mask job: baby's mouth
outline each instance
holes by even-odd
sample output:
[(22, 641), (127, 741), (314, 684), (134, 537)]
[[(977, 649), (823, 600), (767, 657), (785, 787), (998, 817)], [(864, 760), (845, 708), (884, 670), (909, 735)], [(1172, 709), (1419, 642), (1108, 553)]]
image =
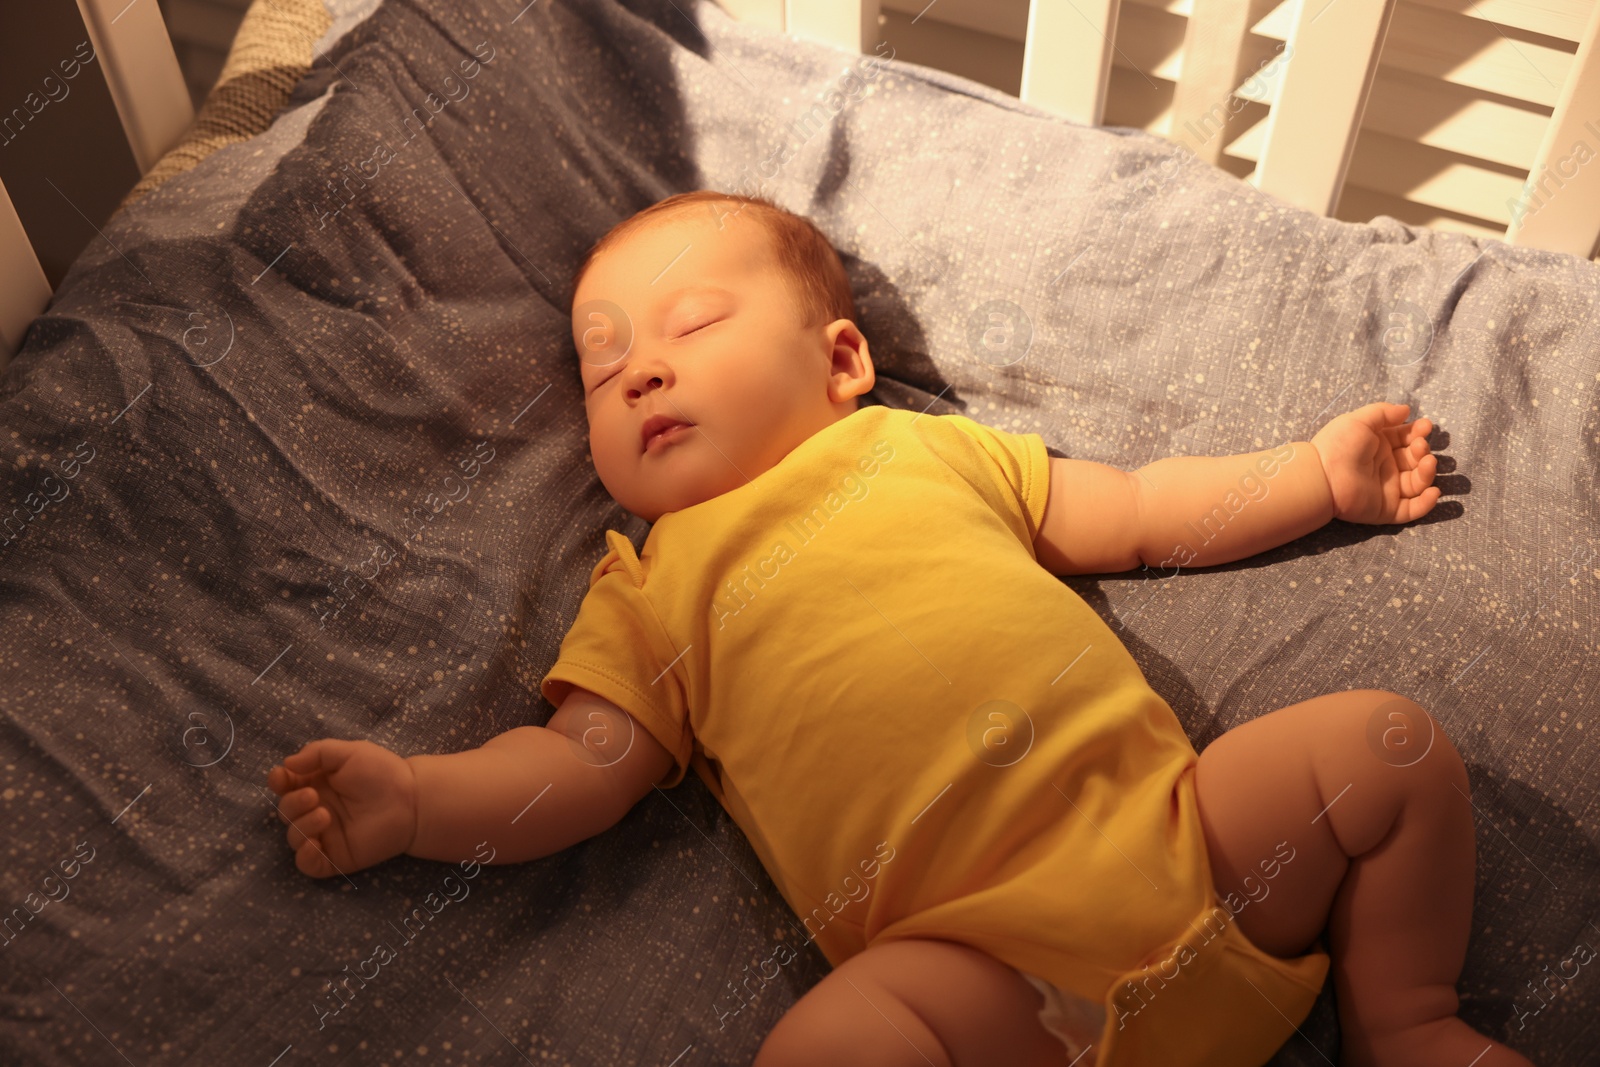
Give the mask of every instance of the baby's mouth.
[(686, 421), (654, 416), (642, 427), (643, 448), (646, 453), (659, 451), (682, 436), (695, 425)]

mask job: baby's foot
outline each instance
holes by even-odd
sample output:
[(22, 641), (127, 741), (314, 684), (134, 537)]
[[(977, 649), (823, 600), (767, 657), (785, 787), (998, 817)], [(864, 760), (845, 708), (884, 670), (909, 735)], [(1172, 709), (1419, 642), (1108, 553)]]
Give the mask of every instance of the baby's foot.
[(1344, 1039), (1342, 1061), (1344, 1067), (1533, 1067), (1532, 1062), (1508, 1047), (1477, 1032), (1459, 1018), (1453, 1016), (1436, 1020), (1387, 1035), (1358, 1037), (1347, 1033)]

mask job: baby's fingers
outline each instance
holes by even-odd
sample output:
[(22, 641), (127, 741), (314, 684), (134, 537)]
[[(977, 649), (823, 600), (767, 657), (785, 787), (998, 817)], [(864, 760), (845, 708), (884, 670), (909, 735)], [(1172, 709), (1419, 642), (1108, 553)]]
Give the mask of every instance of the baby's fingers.
[(1383, 427), (1379, 432), (1396, 448), (1410, 447), (1417, 439), (1425, 440), (1432, 432), (1434, 425), (1427, 417), (1420, 417), (1412, 421)]
[(1430, 486), (1420, 494), (1401, 500), (1397, 508), (1396, 524), (1408, 523), (1424, 516), (1431, 510), (1440, 498), (1441, 492), (1437, 486)]
[(314, 878), (326, 878), (338, 873), (332, 862), (315, 839), (308, 839), (295, 853), (296, 866), (302, 873)]
[(1403, 472), (1415, 469), (1423, 460), (1432, 454), (1425, 438), (1414, 438), (1409, 444), (1397, 446), (1393, 453), (1398, 469)]
[(286, 821), (291, 821), (310, 812), (319, 806), (319, 794), (315, 788), (308, 787), (286, 791), (277, 808)]
[(281, 764), (268, 769), (268, 785), (271, 790), (281, 796), (297, 789), (314, 784), (317, 776), (310, 774), (296, 774)]
[(1412, 469), (1402, 471), (1400, 476), (1402, 492), (1405, 497), (1417, 497), (1432, 484), (1437, 470), (1437, 459), (1432, 453), (1419, 458)]
[(291, 848), (298, 850), (309, 841), (315, 842), (320, 846), (317, 836), (320, 832), (327, 829), (332, 823), (332, 816), (328, 809), (323, 807), (315, 807), (304, 814), (292, 819), (286, 830), (286, 839)]
[(322, 739), (307, 743), (301, 750), (283, 759), (283, 765), (289, 771), (304, 776), (320, 772), (330, 774), (338, 770), (358, 747), (355, 742), (335, 739)]

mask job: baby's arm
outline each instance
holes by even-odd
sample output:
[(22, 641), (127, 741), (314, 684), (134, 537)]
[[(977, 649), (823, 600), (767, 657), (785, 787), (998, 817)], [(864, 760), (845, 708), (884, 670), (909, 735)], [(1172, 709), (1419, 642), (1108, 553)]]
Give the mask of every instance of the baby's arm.
[(314, 877), (348, 874), (403, 853), (427, 859), (459, 861), (474, 857), (476, 844), (487, 839), (494, 847), (494, 863), (519, 862), (551, 854), (596, 834), (616, 823), (672, 767), (672, 755), (626, 712), (588, 690), (573, 687), (547, 726), (520, 726), (494, 737), (478, 748), (448, 755), (420, 755), (404, 759), (372, 741), (315, 740), (269, 771), (268, 785), (283, 797), (279, 809), (290, 825), (286, 833), (300, 871)]
[(546, 726), (520, 726), (489, 739), (481, 748), (451, 755), (422, 755), (409, 757), (417, 785), (416, 835), (406, 853), (421, 858), (455, 862), (471, 857), (476, 843), (488, 838), (495, 849), (495, 863), (514, 863), (549, 855), (604, 831), (622, 818), (673, 766), (672, 756), (650, 732), (619, 707), (589, 691), (574, 686)]
[(1334, 518), (1361, 523), (1405, 523), (1424, 516), (1437, 502), (1441, 491), (1432, 484), (1437, 465), (1426, 439), (1433, 426), (1427, 418), (1404, 423), (1407, 405), (1374, 403), (1333, 419), (1309, 441), (1299, 441), (1258, 452), (1220, 457), (1167, 457), (1129, 473), (1097, 463), (1051, 457), (1049, 498), (1034, 544), (1037, 561), (1057, 575), (1118, 572), (1142, 565), (1157, 568), (1218, 565), (1271, 549), (1317, 529)]
[(1144, 565), (1158, 569), (1217, 565), (1264, 551), (1317, 529), (1333, 517), (1331, 494), (1315, 447), (1304, 441), (1255, 453), (1218, 457), (1166, 457), (1131, 472), (1092, 462), (1051, 457), (1049, 496), (1034, 546), (1037, 561), (1056, 575), (1120, 572)]

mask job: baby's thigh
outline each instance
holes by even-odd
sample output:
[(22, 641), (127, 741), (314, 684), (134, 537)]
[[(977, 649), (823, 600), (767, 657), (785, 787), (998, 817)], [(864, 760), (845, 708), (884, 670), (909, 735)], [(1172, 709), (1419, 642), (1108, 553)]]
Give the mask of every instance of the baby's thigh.
[(1040, 1024), (1041, 996), (1019, 972), (982, 951), (954, 942), (929, 939), (903, 939), (874, 945), (845, 961), (802, 997), (777, 1024), (760, 1049), (753, 1067), (868, 1067), (971, 1067), (999, 1063), (1024, 1067), (1060, 1067), (1066, 1061), (1064, 1044)]
[(1351, 861), (1379, 844), (1391, 829), (1408, 795), (1421, 786), (1449, 788), (1440, 778), (1459, 771), (1459, 755), (1425, 711), (1410, 700), (1382, 690), (1360, 689), (1322, 695), (1275, 711), (1225, 732), (1200, 754), (1194, 785), (1217, 896), (1239, 912), (1236, 920), (1242, 932), (1261, 949), (1284, 959), (1304, 954), (1322, 930)]

